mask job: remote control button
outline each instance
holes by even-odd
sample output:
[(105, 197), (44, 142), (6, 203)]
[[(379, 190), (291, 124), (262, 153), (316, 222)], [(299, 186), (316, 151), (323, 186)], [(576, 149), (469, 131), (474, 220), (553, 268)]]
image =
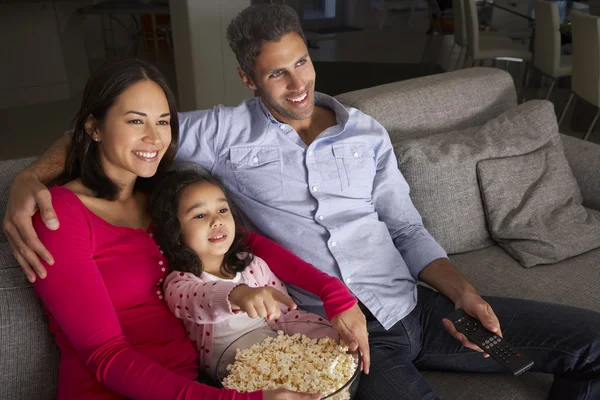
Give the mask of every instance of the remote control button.
[(521, 354), (517, 353), (516, 354), (516, 358), (520, 358), (521, 356)]

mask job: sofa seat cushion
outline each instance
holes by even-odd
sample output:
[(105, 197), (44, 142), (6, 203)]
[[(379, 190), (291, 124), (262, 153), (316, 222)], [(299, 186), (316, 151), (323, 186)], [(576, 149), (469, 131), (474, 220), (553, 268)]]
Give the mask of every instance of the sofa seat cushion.
[(0, 243), (0, 382), (0, 399), (42, 400), (55, 398), (57, 387), (59, 354), (53, 335), (48, 331), (47, 318), (38, 299), (35, 295), (32, 287), (10, 252), (8, 242)]
[(552, 375), (540, 373), (526, 373), (518, 377), (508, 374), (491, 374), (463, 373), (432, 371), (423, 371), (423, 374), (436, 394), (443, 400), (462, 400), (466, 399), (473, 400), (513, 400), (517, 399), (538, 400), (546, 400), (553, 381)]
[(457, 268), (475, 287), (483, 295), (522, 298), (586, 308), (600, 313), (600, 291), (597, 286), (600, 281), (600, 249), (595, 249), (552, 265), (544, 265), (528, 269), (522, 268), (518, 262), (499, 246), (494, 245), (485, 249), (450, 256), (451, 260)]

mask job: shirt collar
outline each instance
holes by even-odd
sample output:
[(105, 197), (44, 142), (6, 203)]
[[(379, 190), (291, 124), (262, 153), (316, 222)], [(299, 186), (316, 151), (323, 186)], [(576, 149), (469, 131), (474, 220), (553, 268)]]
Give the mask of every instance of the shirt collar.
[[(320, 106), (325, 107), (331, 109), (335, 113), (337, 122), (341, 127), (343, 131), (349, 119), (349, 115), (348, 111), (339, 101), (332, 97), (328, 95), (318, 92), (314, 92), (314, 96), (315, 106)], [(281, 122), (274, 118), (271, 113), (264, 104), (261, 98), (259, 96), (259, 103), (262, 110), (265, 116), (269, 122), (273, 124), (278, 126), (282, 124)]]

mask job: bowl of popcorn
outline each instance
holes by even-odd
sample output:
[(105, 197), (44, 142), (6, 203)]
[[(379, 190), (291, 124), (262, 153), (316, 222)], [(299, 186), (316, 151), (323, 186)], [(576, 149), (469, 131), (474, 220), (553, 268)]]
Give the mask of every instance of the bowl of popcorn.
[(284, 388), (294, 391), (306, 393), (321, 393), (322, 399), (335, 400), (352, 400), (358, 387), (361, 360), (359, 352), (351, 352), (345, 344), (341, 342), (339, 334), (329, 325), (325, 323), (300, 321), (302, 322), (283, 322), (253, 330), (243, 335), (229, 345), (219, 360), (216, 373), (218, 381), (224, 387), (243, 392)]

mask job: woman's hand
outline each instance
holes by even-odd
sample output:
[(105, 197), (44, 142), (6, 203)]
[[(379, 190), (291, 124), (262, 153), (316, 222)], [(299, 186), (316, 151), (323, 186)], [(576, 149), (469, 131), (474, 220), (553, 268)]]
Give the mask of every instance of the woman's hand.
[(278, 290), (271, 287), (267, 287), (251, 288), (246, 285), (239, 285), (230, 292), (229, 299), (233, 311), (240, 310), (247, 313), (250, 318), (256, 318), (258, 317), (265, 318), (270, 321), (279, 318), (281, 314), (279, 303), (294, 311), (298, 307), (291, 298)]
[(320, 400), (322, 395), (318, 394), (307, 394), (295, 392), (284, 389), (279, 389), (275, 390), (269, 390), (263, 391), (264, 400)]
[(364, 315), (357, 304), (346, 311), (339, 314), (331, 320), (331, 324), (340, 335), (344, 342), (347, 343), (351, 351), (360, 350), (362, 358), (362, 370), (367, 374), (369, 373), (370, 363), (370, 350), (368, 338), (368, 333), (366, 325), (366, 319)]

